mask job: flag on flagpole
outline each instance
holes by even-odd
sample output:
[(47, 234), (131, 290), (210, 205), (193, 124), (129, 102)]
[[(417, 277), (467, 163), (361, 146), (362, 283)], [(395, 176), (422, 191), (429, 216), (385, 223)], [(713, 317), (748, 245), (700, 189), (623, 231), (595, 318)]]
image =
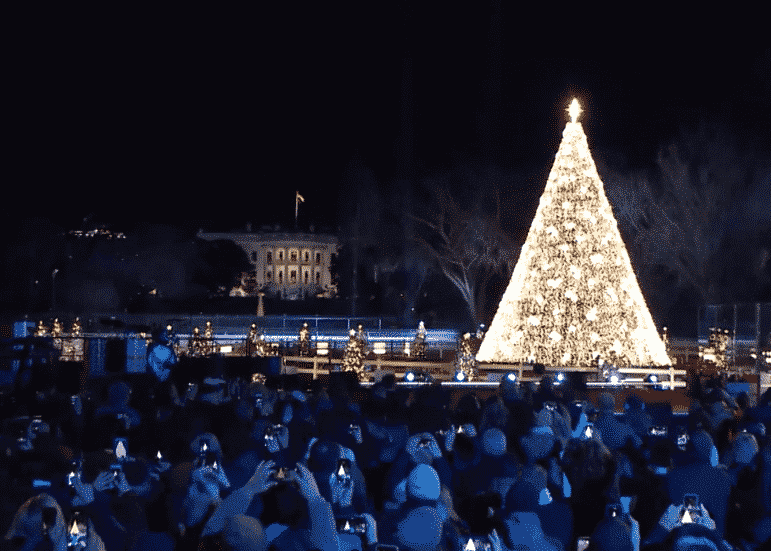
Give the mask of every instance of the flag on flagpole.
[(295, 213), (295, 225), (297, 224), (298, 212), (298, 207), (300, 202), (304, 202), (305, 201), (302, 195), (298, 194), (300, 193), (296, 189)]

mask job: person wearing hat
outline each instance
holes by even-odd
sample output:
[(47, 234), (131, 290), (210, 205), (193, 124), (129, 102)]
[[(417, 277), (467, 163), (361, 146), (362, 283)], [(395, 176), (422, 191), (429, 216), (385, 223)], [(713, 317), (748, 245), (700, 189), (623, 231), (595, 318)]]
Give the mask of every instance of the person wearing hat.
[(655, 528), (647, 536), (643, 542), (644, 546), (654, 545), (663, 542), (666, 549), (689, 550), (729, 551), (732, 547), (725, 542), (722, 536), (717, 532), (715, 522), (710, 513), (703, 503), (699, 503), (697, 512), (686, 510), (681, 502), (671, 504), (664, 512)]
[(313, 474), (303, 463), (297, 463), (293, 469), (289, 470), (285, 483), (275, 487), (284, 497), (277, 501), (278, 511), (271, 511), (279, 520), (269, 525), (264, 512), (261, 520), (266, 526), (265, 533), (269, 549), (283, 550), (288, 549), (304, 549), (326, 551), (339, 551), (340, 543), (333, 511), (330, 503), (321, 496)]
[(480, 491), (491, 490), (497, 492), (502, 500), (517, 477), (521, 466), (514, 456), (507, 452), (507, 438), (503, 431), (497, 428), (487, 428), (479, 439), (480, 457), (478, 463), (465, 470), (460, 470), (455, 473), (453, 493), (462, 515), (467, 512), (473, 497)]
[(398, 546), (400, 550), (416, 551), (435, 550), (442, 541), (447, 515), (439, 505), (441, 493), (441, 484), (437, 472), (428, 464), (422, 463), (415, 466), (406, 478), (399, 483), (395, 489), (396, 499), (400, 504), (397, 509), (384, 510), (378, 529), (379, 542)]
[(685, 494), (695, 494), (699, 496), (699, 501), (705, 506), (715, 523), (718, 534), (723, 537), (725, 530), (727, 512), (732, 483), (731, 478), (724, 468), (719, 468), (717, 450), (709, 434), (704, 431), (698, 431), (691, 435), (689, 445), (693, 456), (690, 464), (674, 468), (667, 476), (667, 489), (670, 502), (676, 504), (682, 503)]
[(398, 484), (402, 482), (417, 465), (423, 464), (430, 465), (438, 473), (442, 484), (449, 487), (452, 485), (452, 472), (445, 458), (434, 435), (428, 432), (414, 434), (407, 439), (404, 449), (400, 451), (388, 472), (386, 480), (386, 498), (395, 499), (397, 495), (395, 489)]
[(622, 417), (624, 423), (631, 427), (637, 436), (644, 440), (648, 436), (650, 428), (653, 424), (651, 416), (645, 409), (645, 403), (635, 394), (630, 394), (626, 400), (624, 406), (624, 413)]
[(635, 551), (630, 529), (620, 518), (604, 518), (598, 525), (590, 537), (590, 545), (587, 551)]
[(553, 496), (548, 487), (546, 471), (539, 465), (531, 465), (524, 468), (521, 476), (510, 488), (505, 496), (502, 509), (505, 518), (516, 512), (524, 512), (535, 513), (538, 517), (541, 528), (545, 536), (553, 542), (557, 541), (567, 549), (572, 544), (573, 524), (573, 514), (569, 503), (557, 496)]
[(616, 459), (602, 442), (592, 438), (569, 440), (562, 457), (561, 464), (571, 488), (571, 503), (576, 534), (590, 534), (604, 515), (607, 502), (617, 502), (619, 494), (618, 483), (616, 476)]
[(368, 499), (365, 479), (350, 451), (333, 441), (324, 440), (315, 442), (310, 448), (307, 463), (309, 469), (313, 474), (319, 488), (320, 493), (332, 506), (336, 518), (349, 518), (373, 513), (374, 509)]
[[(47, 548), (56, 551), (67, 551), (70, 528), (59, 504), (52, 496), (46, 493), (42, 493), (28, 499), (18, 509), (4, 538), (8, 548), (17, 551), (33, 551)], [(87, 532), (82, 549), (86, 551), (105, 551), (104, 543), (95, 529), (90, 519), (86, 517), (85, 521)]]
[(520, 448), (523, 454), (525, 462), (529, 464), (545, 459), (554, 454), (561, 446), (560, 440), (555, 436), (554, 431), (551, 425), (552, 419), (552, 413), (545, 405), (541, 410), (534, 414), (534, 423), (529, 432), (519, 439)]
[(615, 450), (624, 446), (628, 440), (632, 440), (634, 447), (639, 448), (642, 444), (642, 440), (629, 425), (618, 421), (615, 417), (615, 401), (612, 394), (606, 392), (601, 394), (598, 400), (599, 413), (597, 419), (594, 423), (596, 428), (599, 429), (603, 442), (610, 450)]
[[(541, 527), (541, 520), (534, 511), (519, 511), (515, 509), (533, 509), (537, 505), (526, 505), (520, 506), (518, 504), (506, 512), (503, 523), (505, 532), (500, 536), (507, 548), (512, 549), (521, 549), (531, 551), (561, 551), (565, 549), (559, 541), (546, 535)], [(518, 490), (527, 494), (531, 500), (533, 494), (538, 492), (535, 486), (527, 487), (520, 485)]]

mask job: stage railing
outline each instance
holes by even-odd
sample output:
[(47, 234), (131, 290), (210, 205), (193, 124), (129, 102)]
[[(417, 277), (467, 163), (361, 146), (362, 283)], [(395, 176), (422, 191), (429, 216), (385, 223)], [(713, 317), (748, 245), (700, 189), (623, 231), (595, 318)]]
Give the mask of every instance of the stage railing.
[[(405, 370), (424, 370), (433, 374), (438, 373), (441, 378), (452, 379), (454, 372), (454, 366), (452, 362), (434, 362), (415, 360), (384, 360), (379, 356), (371, 360), (365, 360), (364, 364), (372, 366), (375, 371), (380, 371), (385, 367), (401, 368)], [(314, 380), (318, 378), (319, 374), (334, 370), (334, 366), (343, 364), (343, 360), (324, 356), (282, 356), (282, 371), (286, 372), (288, 367), (294, 367), (296, 372), (312, 374)], [(635, 386), (658, 386), (672, 388), (685, 387), (687, 383), (683, 381), (677, 381), (675, 377), (688, 375), (685, 370), (670, 368), (620, 368), (614, 371), (623, 374), (655, 375), (662, 380), (655, 382), (647, 382), (643, 380), (633, 380)], [(521, 364), (484, 363), (479, 365), (480, 372), (516, 372), (518, 380), (523, 382), (540, 380), (540, 377), (525, 377), (524, 373), (532, 373), (531, 369)], [(593, 367), (582, 368), (578, 367), (555, 368), (547, 367), (546, 371), (550, 374), (576, 372), (591, 374), (596, 374), (597, 370)], [(298, 364), (313, 364), (311, 369), (286, 365), (288, 362)], [(599, 384), (608, 384), (600, 380)]]

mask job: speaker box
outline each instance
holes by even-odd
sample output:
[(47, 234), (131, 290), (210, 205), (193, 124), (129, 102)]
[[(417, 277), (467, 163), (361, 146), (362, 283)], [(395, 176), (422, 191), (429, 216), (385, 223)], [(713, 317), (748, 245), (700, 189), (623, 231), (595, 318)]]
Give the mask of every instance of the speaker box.
[(212, 362), (210, 358), (202, 357), (188, 357), (186, 356), (181, 358), (178, 364), (174, 367), (172, 372), (174, 381), (178, 384), (186, 385), (191, 382), (199, 383), (213, 371)]
[(105, 364), (104, 368), (106, 373), (121, 373), (125, 372), (127, 355), (126, 357), (126, 344), (125, 340), (116, 338), (107, 339), (105, 354)]
[(240, 378), (249, 381), (253, 373), (258, 372), (256, 358), (246, 357), (223, 357), (224, 367), (224, 373), (227, 378)]
[(84, 361), (60, 361), (58, 367), (57, 380), (56, 385), (58, 390), (65, 395), (70, 396), (80, 393), (85, 388), (87, 376), (87, 372)]
[(255, 365), (256, 371), (267, 376), (277, 376), (281, 374), (281, 357), (277, 356), (268, 356), (266, 357), (259, 357), (255, 358), (256, 362)]

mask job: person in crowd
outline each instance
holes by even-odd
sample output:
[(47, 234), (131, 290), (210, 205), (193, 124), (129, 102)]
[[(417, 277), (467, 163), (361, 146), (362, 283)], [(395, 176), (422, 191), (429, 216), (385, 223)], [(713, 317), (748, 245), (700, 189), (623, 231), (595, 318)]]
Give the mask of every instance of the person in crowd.
[(529, 512), (513, 512), (505, 519), (506, 531), (502, 539), (505, 544), (507, 549), (515, 550), (540, 551), (562, 551), (563, 549), (559, 542), (545, 535), (541, 528), (539, 517), (535, 513)]
[(294, 469), (288, 470), (283, 481), (263, 496), (266, 503), (260, 520), (265, 527), (265, 534), (269, 550), (316, 549), (323, 551), (337, 551), (339, 547), (339, 537), (332, 507), (321, 495), (312, 473), (301, 463), (297, 463)]
[(482, 435), (478, 444), (480, 448), (480, 458), (478, 463), (463, 471), (455, 472), (453, 492), (456, 506), (462, 516), (466, 516), (467, 511), (472, 508), (473, 497), (479, 493), (491, 490), (496, 492), (502, 503), (510, 487), (517, 479), (521, 466), (515, 457), (507, 451), (507, 440), (504, 432), (498, 428), (488, 428)]
[(567, 549), (572, 544), (573, 532), (573, 515), (569, 502), (549, 490), (546, 471), (539, 465), (529, 465), (523, 469), (522, 475), (510, 488), (506, 495), (503, 506), (504, 516), (508, 515), (514, 512), (532, 512), (538, 516), (540, 525), (544, 534), (553, 541), (557, 541)]
[(389, 470), (387, 478), (387, 496), (392, 500), (396, 498), (396, 488), (399, 483), (404, 480), (416, 465), (423, 464), (432, 466), (439, 475), (441, 483), (447, 486), (452, 486), (452, 475), (449, 464), (443, 455), (435, 436), (428, 432), (411, 435), (407, 440), (404, 449), (400, 451)]
[(624, 404), (623, 422), (627, 425), (631, 427), (634, 432), (642, 441), (646, 438), (653, 423), (651, 416), (645, 409), (645, 403), (635, 394), (630, 394)]
[(553, 411), (549, 408), (548, 402), (543, 404), (540, 410), (536, 414), (532, 414), (534, 421), (528, 433), (520, 437), (519, 442), (521, 451), (523, 455), (523, 459), (526, 464), (532, 464), (538, 461), (545, 461), (556, 452), (560, 450), (562, 445), (560, 440), (556, 437), (552, 427), (553, 419)]
[(731, 478), (724, 468), (719, 467), (716, 448), (709, 435), (702, 430), (690, 436), (690, 450), (692, 454), (692, 460), (690, 464), (675, 468), (666, 476), (667, 482), (668, 495), (671, 503), (679, 504), (683, 502), (685, 494), (696, 494), (714, 521), (717, 532), (722, 538), (725, 532), (726, 518), (732, 482)]
[(600, 432), (604, 444), (611, 450), (615, 450), (623, 446), (629, 438), (631, 439), (636, 447), (642, 446), (642, 440), (629, 425), (617, 420), (615, 416), (615, 401), (612, 394), (606, 392), (601, 394), (598, 400), (599, 413), (594, 425)]
[(336, 518), (346, 518), (374, 513), (374, 509), (368, 499), (366, 482), (364, 476), (359, 468), (353, 455), (341, 445), (333, 441), (317, 441), (311, 447), (308, 460), (308, 467), (314, 476), (321, 495), (332, 505)]
[(123, 381), (114, 381), (108, 388), (108, 394), (107, 403), (96, 408), (94, 415), (97, 421), (102, 417), (114, 417), (124, 422), (126, 432), (142, 423), (142, 419), (139, 411), (132, 407), (130, 403), (132, 392), (131, 386)]
[(616, 480), (616, 465), (614, 457), (603, 443), (593, 438), (584, 438), (569, 440), (562, 458), (562, 466), (571, 487), (571, 504), (576, 534), (588, 534), (592, 532), (597, 523), (605, 517), (606, 504), (619, 502), (619, 490)]
[[(21, 505), (15, 515), (9, 529), (3, 536), (8, 548), (17, 551), (35, 551), (41, 549), (51, 549), (55, 551), (67, 551), (69, 542), (77, 543), (85, 551), (105, 551), (105, 546), (90, 519), (86, 516), (78, 518), (73, 515), (71, 524), (66, 518), (58, 502), (50, 495), (46, 493), (41, 493), (30, 498)], [(72, 523), (76, 524), (75, 530), (78, 534), (73, 533)]]
[(663, 549), (692, 550), (728, 551), (732, 548), (720, 535), (716, 529), (716, 524), (702, 502), (695, 507), (687, 507), (682, 503), (671, 503), (662, 515), (656, 527), (643, 542), (642, 549), (652, 549), (658, 543), (663, 543)]
[(445, 531), (445, 525), (449, 517), (448, 511), (440, 505), (441, 487), (439, 476), (435, 469), (425, 462), (414, 466), (405, 479), (399, 483), (395, 489), (394, 501), (398, 506), (384, 511), (378, 526), (379, 542), (400, 546), (399, 549), (413, 550), (426, 549), (434, 550), (439, 546), (445, 536), (452, 537), (453, 531)]

